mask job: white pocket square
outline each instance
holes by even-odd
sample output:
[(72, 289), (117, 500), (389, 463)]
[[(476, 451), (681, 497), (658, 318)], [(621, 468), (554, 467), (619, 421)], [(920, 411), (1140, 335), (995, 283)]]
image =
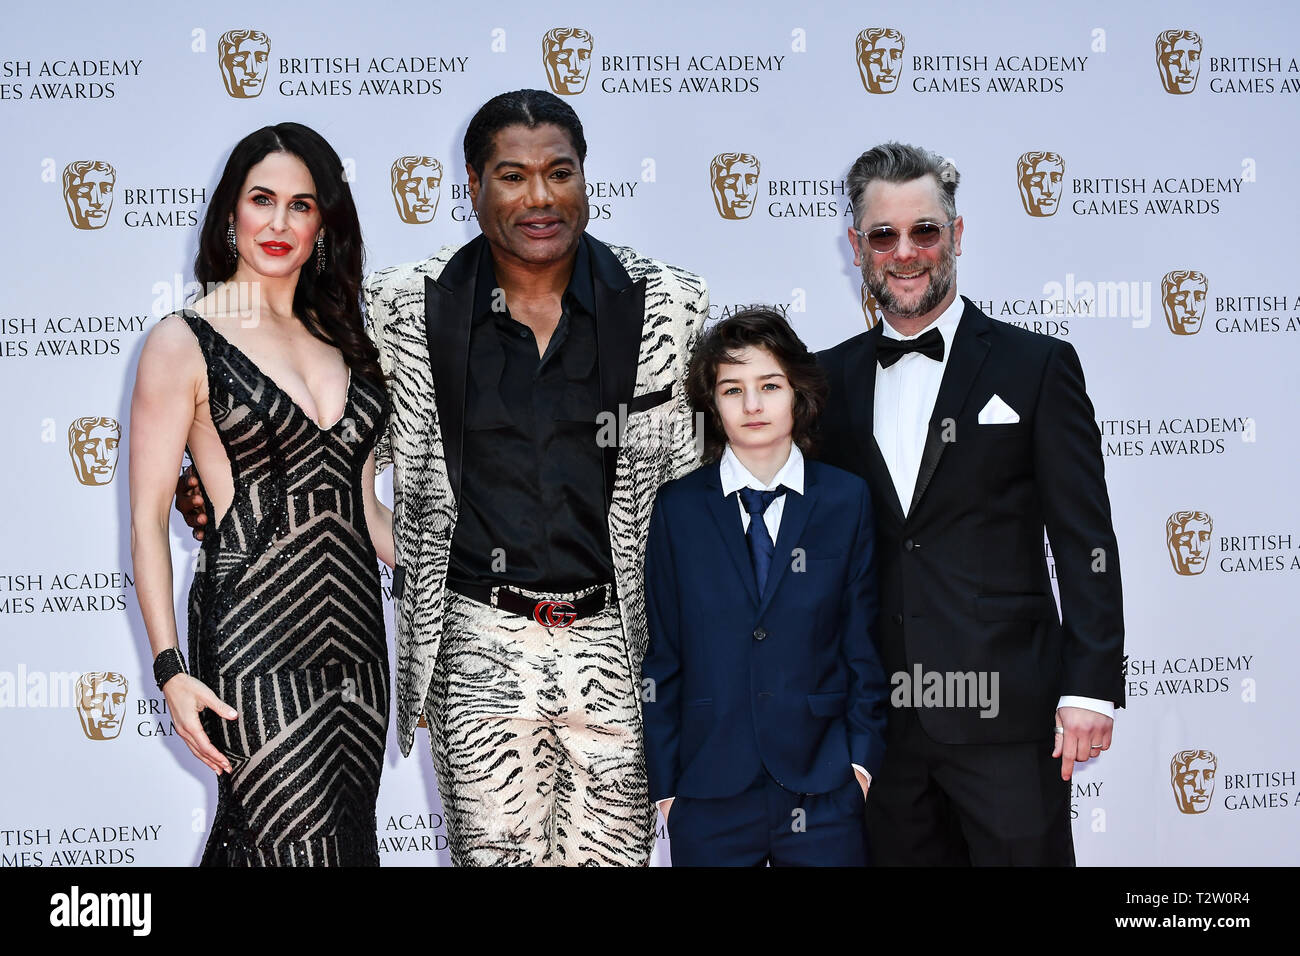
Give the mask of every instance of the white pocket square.
[(1020, 422), (1020, 416), (995, 393), (978, 415), (978, 424), (985, 425), (1011, 424)]

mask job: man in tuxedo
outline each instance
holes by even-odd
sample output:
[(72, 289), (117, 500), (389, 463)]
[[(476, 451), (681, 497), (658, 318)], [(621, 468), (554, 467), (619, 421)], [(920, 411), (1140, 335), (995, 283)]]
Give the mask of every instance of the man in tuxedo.
[(724, 320), (707, 332), (692, 360), (687, 389), (694, 408), (705, 416), (705, 466), (663, 486), (657, 495), (646, 553), (646, 597), (651, 644), (644, 661), (647, 766), (651, 790), (669, 825), (673, 865), (863, 865), (867, 857), (863, 801), (882, 756), (886, 686), (871, 634), (877, 603), (871, 496), (863, 479), (804, 457), (826, 392), (822, 370), (782, 317), (770, 310), (750, 309)]
[(417, 724), (427, 722), (453, 861), (458, 865), (643, 865), (649, 861), (656, 825), (645, 773), (638, 672), (647, 645), (642, 557), (656, 488), (697, 466), (698, 453), (683, 384), (691, 345), (708, 311), (708, 290), (699, 276), (588, 236), (584, 132), (575, 111), (551, 92), (519, 90), (490, 99), (472, 118), (463, 141), (469, 188), (482, 234), (461, 247), (445, 247), (427, 260), (377, 271), (364, 280), (368, 326), (388, 382), (393, 411), (375, 453), (377, 470), (393, 464), (398, 735), (401, 752), (409, 756)]
[[(884, 312), (884, 322), (820, 355), (832, 392), (823, 421), (823, 459), (868, 478), (875, 502), (881, 595), (877, 642), (893, 686), (885, 761), (871, 788), (867, 822), (877, 862), (887, 864), (998, 864), (1073, 865), (1069, 782), (1074, 762), (1096, 757), (1111, 744), (1114, 707), (1123, 706), (1123, 621), (1119, 563), (1104, 477), (1099, 435), (1077, 355), (1070, 344), (994, 321), (957, 293), (954, 260), (961, 251), (963, 224), (954, 204), (959, 175), (952, 164), (925, 150), (890, 142), (859, 157), (847, 180), (856, 220), (847, 234), (865, 281)], [(937, 701), (911, 686), (935, 673), (948, 689), (984, 678), (999, 691), (995, 707), (976, 707), (975, 695)], [(1063, 617), (1058, 619), (1045, 558), (1044, 528), (1054, 556)]]

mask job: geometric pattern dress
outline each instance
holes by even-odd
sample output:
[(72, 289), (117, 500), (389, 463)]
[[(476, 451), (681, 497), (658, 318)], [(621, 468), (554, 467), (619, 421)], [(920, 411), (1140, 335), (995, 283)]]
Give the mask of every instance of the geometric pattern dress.
[[(232, 722), (205, 710), (201, 716), (205, 733), (230, 762), (233, 772), (218, 776), (218, 803), (201, 866), (377, 866), (376, 804), (389, 716), (389, 669), (377, 561), (365, 520), (360, 474), (389, 414), (386, 390), (363, 377), (350, 375), (344, 413), (332, 427), (323, 429), (249, 359), (195, 312), (179, 312), (197, 337), (207, 366), (210, 413), (231, 466), (235, 494), (229, 510), (202, 543), (188, 606), (190, 672), (239, 712)], [(210, 529), (215, 518), (208, 495), (203, 491)]]

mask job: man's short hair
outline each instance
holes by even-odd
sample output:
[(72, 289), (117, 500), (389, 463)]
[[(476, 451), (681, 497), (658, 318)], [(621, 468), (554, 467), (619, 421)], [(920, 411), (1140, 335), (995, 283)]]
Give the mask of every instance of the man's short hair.
[(866, 190), (872, 182), (905, 183), (928, 175), (934, 177), (938, 184), (941, 204), (948, 219), (953, 221), (957, 217), (955, 197), (960, 175), (954, 164), (936, 153), (913, 145), (891, 142), (876, 146), (865, 152), (855, 161), (848, 174), (847, 183), (850, 202), (854, 211), (854, 224), (860, 224)]
[(555, 125), (566, 131), (576, 152), (580, 167), (585, 161), (587, 147), (581, 122), (573, 109), (559, 97), (550, 92), (534, 89), (524, 89), (500, 94), (486, 102), (471, 119), (464, 138), (465, 163), (481, 178), (487, 161), (493, 152), (495, 134), (508, 126), (519, 125), (532, 129), (544, 124)]
[(712, 462), (720, 459), (727, 442), (726, 432), (716, 406), (715, 393), (718, 368), (723, 363), (737, 363), (741, 349), (752, 346), (767, 350), (779, 363), (793, 391), (793, 441), (809, 456), (815, 451), (817, 421), (827, 397), (828, 385), (821, 366), (780, 313), (770, 308), (756, 307), (740, 311), (714, 325), (705, 332), (693, 350), (686, 378), (687, 397), (694, 411), (704, 413), (704, 462)]

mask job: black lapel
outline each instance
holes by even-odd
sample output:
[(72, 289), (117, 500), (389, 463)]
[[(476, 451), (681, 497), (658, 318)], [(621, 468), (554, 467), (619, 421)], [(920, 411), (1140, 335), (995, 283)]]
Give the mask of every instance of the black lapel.
[(793, 561), (792, 552), (803, 531), (816, 504), (819, 492), (812, 470), (805, 464), (804, 495), (790, 491), (786, 493), (774, 552), (759, 610), (759, 617), (763, 614)]
[[(635, 391), (645, 307), (645, 278), (633, 282), (619, 260), (605, 244), (589, 236), (582, 239), (588, 243), (593, 281), (601, 410), (613, 415), (620, 428), (626, 420), (626, 409)], [(603, 450), (604, 476), (606, 507), (612, 502), (618, 454), (623, 438), (620, 430), (617, 445), (607, 445)]]
[(469, 341), (479, 261), (486, 248), (486, 240), (480, 235), (468, 243), (452, 256), (437, 279), (425, 277), (425, 319), (428, 344), (448, 478), (455, 498), (460, 499), (464, 416), (466, 399)]
[(960, 439), (955, 430), (955, 423), (977, 374), (986, 358), (989, 347), (987, 336), (992, 328), (991, 320), (964, 296), (965, 307), (955, 335), (930, 421), (913, 497), (908, 515), (914, 514), (935, 472), (948, 443), (943, 440), (946, 422), (952, 423), (951, 439)]
[(866, 462), (869, 481), (874, 493), (882, 499), (901, 524), (904, 517), (895, 485), (874, 435), (874, 390), (878, 366), (876, 358), (877, 347), (883, 332), (883, 323), (878, 323), (862, 340), (863, 346), (856, 355), (846, 361), (844, 386), (854, 432)]
[(719, 536), (752, 603), (758, 605), (757, 585), (748, 543), (745, 536), (736, 495), (722, 496), (720, 476), (720, 462), (707, 465), (709, 473), (705, 488), (707, 506), (717, 526)]

